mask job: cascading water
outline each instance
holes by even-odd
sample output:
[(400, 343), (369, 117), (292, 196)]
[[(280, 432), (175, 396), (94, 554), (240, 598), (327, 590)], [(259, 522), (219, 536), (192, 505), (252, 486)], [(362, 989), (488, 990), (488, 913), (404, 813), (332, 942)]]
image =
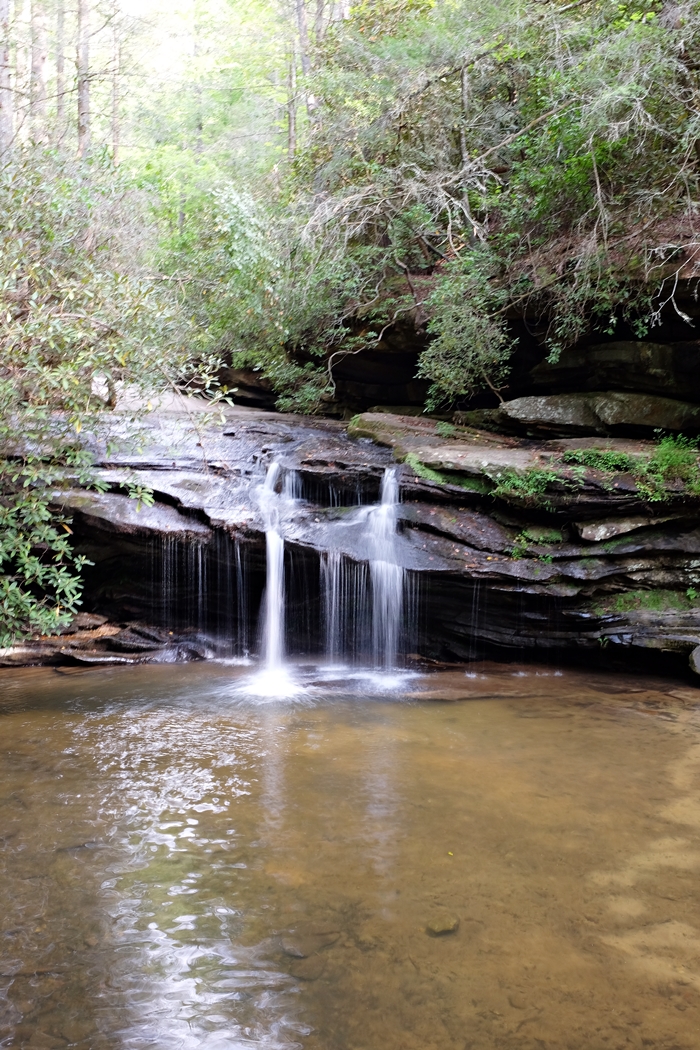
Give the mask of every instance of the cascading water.
[[(154, 552), (159, 563), (154, 573), (161, 590), (159, 619), (169, 627), (196, 630), (198, 644), (207, 644), (211, 651), (234, 661), (247, 659), (249, 622), (256, 596), (261, 594), (260, 609), (261, 646), (258, 670), (249, 681), (251, 694), (270, 697), (295, 695), (301, 689), (286, 658), (287, 650), (310, 652), (317, 638), (326, 664), (336, 668), (353, 664), (385, 672), (394, 671), (407, 641), (407, 620), (413, 620), (412, 578), (401, 565), (398, 525), (399, 489), (396, 469), (388, 468), (383, 476), (379, 502), (342, 513), (314, 519), (320, 554), (321, 592), (316, 591), (308, 556), (296, 555), (291, 574), (285, 574), (285, 532), (294, 534), (313, 506), (304, 502), (300, 475), (275, 461), (270, 464), (264, 478), (248, 491), (257, 506), (265, 534), (266, 563), (263, 590), (258, 558), (248, 555), (246, 539), (220, 534), (207, 544), (183, 542), (180, 538), (165, 539)], [(288, 638), (285, 611), (288, 599), (295, 611)]]
[[(403, 635), (406, 610), (406, 574), (399, 562), (397, 520), (399, 492), (396, 470), (389, 468), (384, 474), (379, 505), (364, 508), (354, 522), (362, 524), (361, 542), (369, 557), (367, 562), (358, 562), (343, 556), (340, 550), (332, 549), (324, 554), (321, 561), (322, 607), (324, 616), (326, 660), (332, 665), (346, 658), (369, 661), (375, 668), (387, 671), (395, 668), (400, 644)], [(342, 523), (337, 527), (344, 528), (351, 523)]]
[(295, 473), (287, 473), (282, 480), (282, 492), (278, 494), (277, 489), (282, 469), (278, 461), (273, 461), (268, 468), (264, 482), (258, 491), (258, 501), (265, 529), (266, 545), (266, 584), (263, 601), (262, 662), (261, 670), (245, 686), (245, 691), (258, 696), (273, 697), (294, 696), (299, 690), (285, 664), (285, 547), (281, 527), (281, 518), (284, 511), (297, 497), (298, 481)]
[(285, 620), (284, 541), (279, 530), (279, 499), (275, 491), (281, 468), (279, 463), (273, 462), (269, 466), (260, 495), (260, 505), (265, 527), (267, 567), (267, 576), (264, 603), (263, 646), (262, 655), (265, 668), (269, 671), (279, 670), (283, 665)]
[(342, 583), (341, 576), (343, 568), (341, 555), (339, 551), (329, 551), (323, 557), (321, 563), (321, 571), (325, 633), (325, 657), (332, 664), (337, 663), (342, 653), (343, 640), (342, 631), (343, 618)]
[(397, 563), (397, 511), (399, 499), (398, 482), (395, 469), (387, 469), (382, 482), (380, 504), (372, 510), (368, 518), (368, 536), (372, 556), (370, 560), (370, 575), (372, 591), (372, 652), (375, 666), (390, 670), (395, 667), (403, 615), (405, 570)]
[(332, 666), (348, 660), (366, 659), (369, 654), (369, 643), (371, 631), (371, 608), (369, 600), (368, 567), (366, 563), (348, 560), (339, 550), (329, 550), (321, 558), (322, 606), (325, 648), (324, 653), (326, 661)]

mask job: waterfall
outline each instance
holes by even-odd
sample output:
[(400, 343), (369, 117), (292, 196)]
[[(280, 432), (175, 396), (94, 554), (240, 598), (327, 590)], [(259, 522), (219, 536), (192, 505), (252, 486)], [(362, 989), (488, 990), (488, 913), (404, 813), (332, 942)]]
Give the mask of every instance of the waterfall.
[(321, 560), (321, 575), (323, 591), (323, 602), (325, 629), (325, 657), (332, 664), (336, 663), (343, 653), (343, 615), (344, 611), (343, 564), (342, 556), (339, 551), (329, 551)]
[(330, 550), (323, 554), (321, 560), (321, 591), (324, 634), (324, 654), (327, 662), (333, 665), (345, 661), (355, 662), (366, 661), (371, 658), (371, 607), (367, 564), (350, 560), (337, 550)]
[(249, 557), (245, 539), (218, 533), (210, 544), (190, 542), (179, 536), (163, 537), (153, 548), (152, 582), (160, 593), (156, 618), (171, 630), (187, 629), (220, 655), (235, 661), (247, 658), (251, 605), (261, 590), (260, 611), (261, 652), (253, 691), (262, 696), (294, 695), (297, 686), (287, 662), (287, 650), (309, 652), (320, 619), (320, 647), (329, 665), (353, 663), (383, 671), (393, 671), (410, 638), (417, 605), (413, 576), (400, 565), (398, 521), (399, 493), (397, 470), (388, 467), (382, 481), (379, 502), (358, 507), (350, 513), (315, 519), (320, 550), (320, 594), (306, 554), (285, 563), (285, 532), (309, 518), (310, 505), (301, 506), (302, 488), (300, 475), (275, 460), (250, 492), (262, 520), (266, 553), (264, 589), (258, 571), (258, 556)]
[(385, 472), (381, 488), (381, 499), (379, 505), (372, 510), (368, 518), (368, 537), (370, 545), (370, 574), (372, 593), (372, 651), (375, 666), (388, 670), (395, 666), (402, 623), (404, 602), (404, 570), (397, 562), (396, 540), (397, 536), (397, 511), (399, 499), (399, 489), (395, 470), (389, 468)]
[(400, 643), (404, 634), (404, 618), (406, 611), (406, 573), (398, 562), (397, 537), (398, 480), (394, 469), (390, 468), (384, 474), (379, 505), (364, 510), (364, 535), (369, 561), (364, 563), (352, 561), (333, 548), (322, 556), (321, 564), (322, 606), (324, 616), (326, 660), (333, 665), (343, 658), (368, 658), (375, 667), (390, 671), (395, 667)]
[(240, 539), (236, 538), (235, 543), (236, 589), (238, 637), (238, 655), (244, 658), (248, 658), (248, 600), (247, 575), (243, 561)]
[(281, 470), (279, 462), (272, 462), (269, 467), (260, 495), (260, 506), (265, 527), (267, 566), (266, 588), (264, 600), (263, 645), (262, 653), (264, 664), (267, 670), (277, 670), (282, 666), (284, 658), (284, 642), (285, 618), (284, 541), (279, 530), (279, 501), (275, 488)]

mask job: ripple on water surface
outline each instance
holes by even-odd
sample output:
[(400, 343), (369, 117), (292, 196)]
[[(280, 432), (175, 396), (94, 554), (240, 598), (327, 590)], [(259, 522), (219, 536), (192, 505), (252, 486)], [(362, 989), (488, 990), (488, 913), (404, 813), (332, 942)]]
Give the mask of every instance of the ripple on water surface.
[(696, 890), (700, 861), (700, 690), (679, 683), (491, 665), (394, 681), (340, 668), (297, 668), (283, 696), (256, 695), (247, 668), (193, 665), (61, 673), (42, 670), (0, 673), (1, 985), (2, 1047), (94, 1050), (196, 1048), (343, 1050), (547, 1050), (643, 1047), (697, 1049), (700, 1026), (700, 902)]

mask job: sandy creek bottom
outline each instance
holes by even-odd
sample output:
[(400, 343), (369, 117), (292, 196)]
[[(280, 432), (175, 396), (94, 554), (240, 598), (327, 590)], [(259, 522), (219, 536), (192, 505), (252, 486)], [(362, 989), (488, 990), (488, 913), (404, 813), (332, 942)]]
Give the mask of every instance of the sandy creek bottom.
[[(244, 670), (216, 664), (65, 672), (34, 670), (0, 673), (0, 1002), (2, 1047), (161, 1050), (187, 1048), (345, 1050), (547, 1050), (643, 1047), (696, 1050), (700, 1043), (700, 690), (680, 682), (492, 665), (408, 678), (392, 693), (377, 681), (332, 674), (284, 703), (245, 697), (239, 683)], [(433, 936), (426, 929), (455, 924), (457, 931)]]

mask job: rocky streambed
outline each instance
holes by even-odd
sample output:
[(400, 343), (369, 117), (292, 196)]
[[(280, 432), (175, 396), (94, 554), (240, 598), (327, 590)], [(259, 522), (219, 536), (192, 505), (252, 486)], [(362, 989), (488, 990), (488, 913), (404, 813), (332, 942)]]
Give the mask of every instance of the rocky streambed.
[[(178, 413), (160, 411), (149, 416), (139, 449), (117, 453), (95, 449), (104, 493), (66, 487), (56, 492), (56, 503), (72, 513), (75, 543), (93, 564), (86, 569), (85, 614), (60, 638), (35, 640), (0, 654), (1, 663), (179, 660), (206, 657), (214, 648), (253, 649), (265, 571), (264, 523), (253, 493), (273, 459), (296, 478), (298, 500), (283, 526), (289, 566), (290, 642), (299, 652), (312, 651), (323, 630), (318, 584), (323, 560), (331, 548), (352, 562), (367, 558), (361, 531), (352, 525), (358, 505), (376, 501), (386, 467), (396, 464), (401, 488), (397, 557), (418, 593), (414, 655), (442, 661), (507, 656), (605, 661), (686, 663), (700, 644), (700, 487), (696, 452), (681, 442), (667, 447), (664, 461), (658, 442), (601, 435), (544, 438), (510, 435), (418, 417), (366, 412), (347, 423), (228, 408), (220, 423), (202, 426)], [(152, 505), (126, 495), (135, 486), (153, 493)]]

